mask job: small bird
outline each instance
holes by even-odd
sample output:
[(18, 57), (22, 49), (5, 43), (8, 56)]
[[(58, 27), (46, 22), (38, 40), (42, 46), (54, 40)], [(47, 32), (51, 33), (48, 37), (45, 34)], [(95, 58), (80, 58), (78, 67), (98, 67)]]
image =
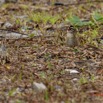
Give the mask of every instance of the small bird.
[(7, 57), (8, 55), (7, 50), (4, 44), (1, 44), (0, 49), (0, 63), (4, 63), (3, 64), (7, 61)]
[(1, 56), (5, 56), (6, 52), (6, 47), (2, 44), (0, 48), (0, 54)]
[(78, 46), (78, 41), (76, 35), (73, 31), (68, 29), (67, 32), (66, 42), (67, 46), (72, 47)]

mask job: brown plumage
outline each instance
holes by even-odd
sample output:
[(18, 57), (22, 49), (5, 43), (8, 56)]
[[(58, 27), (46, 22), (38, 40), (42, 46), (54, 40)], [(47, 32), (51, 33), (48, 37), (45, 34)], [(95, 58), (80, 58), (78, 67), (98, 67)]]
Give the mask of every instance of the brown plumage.
[(75, 33), (74, 34), (71, 30), (67, 30), (67, 34), (66, 41), (67, 46), (72, 47), (74, 47), (78, 45), (78, 41)]

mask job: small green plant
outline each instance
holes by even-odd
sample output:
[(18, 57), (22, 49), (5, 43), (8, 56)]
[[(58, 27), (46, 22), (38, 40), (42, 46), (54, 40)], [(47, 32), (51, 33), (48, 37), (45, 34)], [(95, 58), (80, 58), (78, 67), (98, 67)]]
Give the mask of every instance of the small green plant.
[(41, 18), (40, 13), (30, 13), (29, 18), (31, 20), (35, 22), (40, 23), (41, 22)]
[(18, 79), (21, 80), (22, 80), (23, 76), (22, 72), (20, 72), (18, 76)]
[(95, 78), (96, 79), (94, 74), (91, 74), (91, 82), (95, 82)]
[(30, 19), (35, 22), (39, 23), (48, 24), (46, 23), (55, 24), (60, 17), (58, 16), (60, 15), (56, 15), (52, 16), (51, 14), (44, 12), (40, 12), (42, 13), (31, 13), (29, 16)]
[(95, 76), (93, 75), (92, 74), (89, 80), (83, 75), (82, 76), (79, 80), (79, 83), (82, 84), (89, 83), (90, 82), (94, 82), (95, 80)]
[(67, 19), (66, 20), (67, 22), (71, 22), (69, 23), (75, 27), (79, 27), (84, 26), (94, 25), (92, 21), (85, 21), (84, 19), (84, 21), (79, 18), (78, 16), (72, 15)]
[(94, 21), (101, 22), (103, 23), (103, 15), (97, 12), (93, 12), (92, 17)]
[(28, 10), (29, 8), (29, 6), (24, 4), (20, 4), (21, 9)]
[(91, 44), (96, 46), (97, 48), (98, 44), (97, 46), (97, 41), (95, 40), (98, 36), (99, 35), (98, 32), (98, 28), (96, 29), (83, 32), (83, 38), (85, 39), (85, 43)]
[(84, 84), (89, 82), (88, 81), (86, 77), (84, 76), (82, 76), (79, 80), (80, 84)]
[(49, 61), (47, 61), (47, 68), (51, 69), (53, 66), (51, 62)]
[(40, 77), (45, 79), (46, 77), (47, 79), (47, 76), (45, 72), (41, 72), (39, 75)]
[(100, 24), (102, 24), (103, 22), (103, 15), (97, 12), (93, 12), (92, 15), (92, 19), (95, 24), (98, 28), (100, 28)]
[(47, 91), (46, 90), (44, 94), (44, 98), (47, 102), (49, 99), (49, 92)]
[(59, 15), (54, 15), (56, 16), (52, 16), (49, 21), (52, 25), (56, 23), (60, 18)]
[(98, 31), (99, 30), (96, 29), (92, 30), (91, 34), (91, 38), (94, 39), (98, 36)]
[(16, 19), (15, 22), (17, 25), (22, 25), (22, 21), (20, 19)]
[(51, 59), (51, 54), (49, 52), (45, 54), (44, 57), (46, 61), (50, 61)]
[(49, 15), (49, 14), (44, 12), (42, 15), (41, 20), (44, 24), (47, 24), (49, 21), (51, 17), (51, 15)]
[(17, 99), (15, 103), (24, 103), (24, 102), (18, 99)]
[(36, 35), (34, 34), (33, 33), (28, 36), (31, 38), (32, 38)]
[(16, 91), (16, 88), (13, 88), (13, 89), (9, 91), (9, 96), (14, 96)]

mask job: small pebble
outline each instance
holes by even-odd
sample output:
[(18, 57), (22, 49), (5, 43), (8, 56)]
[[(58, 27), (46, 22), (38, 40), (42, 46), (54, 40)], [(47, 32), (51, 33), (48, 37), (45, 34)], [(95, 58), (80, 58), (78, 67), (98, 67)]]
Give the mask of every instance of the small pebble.
[(44, 91), (48, 89), (47, 88), (43, 83), (39, 83), (35, 82), (33, 84), (33, 88), (36, 92), (40, 92), (39, 93)]

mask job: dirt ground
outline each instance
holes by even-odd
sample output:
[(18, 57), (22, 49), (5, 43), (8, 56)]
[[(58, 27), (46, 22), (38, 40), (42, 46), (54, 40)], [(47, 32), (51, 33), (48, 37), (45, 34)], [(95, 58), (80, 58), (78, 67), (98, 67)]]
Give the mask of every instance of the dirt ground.
[[(98, 46), (91, 43), (86, 42), (86, 36), (82, 37), (81, 35), (80, 39), (83, 39), (85, 43), (73, 48), (67, 46), (62, 40), (64, 37), (60, 35), (67, 33), (64, 28), (68, 28), (72, 25), (69, 23), (63, 24), (63, 26), (59, 26), (66, 21), (65, 20), (71, 12), (72, 13), (78, 15), (79, 17), (89, 19), (92, 12), (97, 10), (101, 13), (103, 13), (103, 3), (91, 3), (75, 5), (63, 6), (56, 6), (52, 4), (41, 4), (40, 0), (39, 3), (34, 3), (30, 1), (22, 0), (14, 4), (10, 3), (2, 5), (0, 11), (0, 29), (8, 30), (11, 32), (18, 32), (22, 34), (22, 35), (27, 34), (27, 35), (32, 34), (33, 30), (41, 31), (36, 36), (28, 38), (12, 39), (11, 38), (7, 39), (1, 38), (0, 41), (4, 41), (4, 45), (6, 46), (8, 54), (7, 58), (5, 62), (1, 62), (0, 67), (0, 103), (103, 103), (103, 47), (103, 43), (100, 47), (99, 43)], [(32, 19), (30, 15), (33, 13), (39, 13), (41, 14), (45, 12), (54, 15), (58, 15), (60, 16), (56, 23), (52, 24), (48, 23), (48, 22), (36, 20), (36, 21)], [(46, 86), (47, 90), (41, 92), (37, 92), (34, 87), (34, 82), (38, 83), (42, 83)], [(92, 29), (96, 29), (96, 27), (91, 29), (90, 27), (80, 27), (78, 30), (83, 34), (86, 30), (91, 31)], [(103, 36), (102, 32), (103, 28), (102, 24), (98, 25), (99, 27), (97, 39), (99, 36)], [(44, 35), (40, 37), (40, 33)]]

